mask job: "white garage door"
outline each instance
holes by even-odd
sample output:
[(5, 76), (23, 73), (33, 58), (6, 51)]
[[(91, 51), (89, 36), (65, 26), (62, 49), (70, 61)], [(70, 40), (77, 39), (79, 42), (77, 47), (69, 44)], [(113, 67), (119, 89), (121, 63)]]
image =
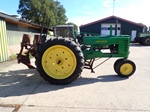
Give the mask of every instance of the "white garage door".
[(136, 30), (132, 30), (131, 35), (131, 42), (133, 42), (136, 36), (137, 32)]
[[(115, 35), (115, 24), (114, 23), (112, 24), (102, 24), (101, 27), (101, 35), (110, 35), (110, 25), (112, 25), (112, 30), (113, 28), (112, 33), (112, 35)], [(117, 35), (120, 35), (121, 24), (117, 24)]]

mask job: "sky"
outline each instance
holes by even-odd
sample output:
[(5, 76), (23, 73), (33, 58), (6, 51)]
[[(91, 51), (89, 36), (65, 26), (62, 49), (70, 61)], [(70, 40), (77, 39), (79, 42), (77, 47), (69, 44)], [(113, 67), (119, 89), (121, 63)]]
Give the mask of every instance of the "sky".
[[(150, 26), (150, 12), (149, 14), (150, 8), (150, 0), (58, 0), (64, 7), (66, 10), (66, 15), (68, 19), (68, 22), (71, 22), (76, 24), (79, 26), (95, 21), (108, 17), (113, 15), (118, 17), (132, 21), (138, 23), (142, 23), (146, 25), (146, 26)], [(0, 12), (1, 12), (12, 15), (17, 15), (17, 11), (19, 3), (19, 0), (0, 0)]]

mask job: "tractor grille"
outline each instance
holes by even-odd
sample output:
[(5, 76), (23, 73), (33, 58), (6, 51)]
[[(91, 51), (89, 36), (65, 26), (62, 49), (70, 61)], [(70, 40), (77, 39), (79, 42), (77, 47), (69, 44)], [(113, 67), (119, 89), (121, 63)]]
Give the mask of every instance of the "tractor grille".
[(129, 41), (127, 40), (125, 40), (124, 43), (124, 52), (128, 52), (129, 45)]

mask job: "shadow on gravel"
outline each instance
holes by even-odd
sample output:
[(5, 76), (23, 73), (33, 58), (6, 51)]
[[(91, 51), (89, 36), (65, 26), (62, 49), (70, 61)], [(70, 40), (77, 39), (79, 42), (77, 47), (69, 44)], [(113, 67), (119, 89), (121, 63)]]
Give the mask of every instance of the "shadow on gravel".
[(101, 81), (99, 82), (113, 82), (120, 81), (128, 79), (129, 78), (120, 77), (117, 75), (103, 75), (105, 76), (100, 76), (97, 78)]
[(23, 69), (25, 70), (21, 70), (11, 71), (11, 70), (7, 72), (0, 72), (0, 97), (15, 96), (26, 95), (31, 94), (34, 90), (35, 86), (36, 88), (42, 80), (42, 79), (38, 74), (38, 72), (34, 69)]
[(122, 78), (117, 76), (118, 75), (106, 75), (100, 76), (96, 78), (92, 78), (80, 77), (75, 81), (70, 84), (66, 85), (54, 85), (47, 83), (49, 82), (44, 81), (42, 77), (39, 76), (38, 72), (34, 69), (24, 69), (26, 70), (21, 70), (5, 72), (0, 72), (0, 97), (4, 97), (17, 96), (27, 95), (41, 93), (52, 91), (56, 91), (61, 89), (84, 85), (91, 84), (99, 82), (110, 82), (126, 80), (126, 78)]

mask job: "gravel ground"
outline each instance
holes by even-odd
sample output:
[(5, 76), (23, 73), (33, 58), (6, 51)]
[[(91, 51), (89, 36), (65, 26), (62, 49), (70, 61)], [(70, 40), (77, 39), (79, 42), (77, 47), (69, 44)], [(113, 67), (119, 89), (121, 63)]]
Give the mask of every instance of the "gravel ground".
[[(82, 74), (77, 80), (70, 84), (66, 85), (52, 85), (45, 81), (41, 78), (36, 70), (29, 70), (25, 65), (21, 64), (17, 64), (17, 61), (15, 61), (0, 63), (0, 112), (10, 112), (14, 111), (23, 112), (150, 112), (150, 51), (150, 47), (146, 46), (141, 46), (137, 44), (132, 44), (130, 48), (131, 53), (130, 54), (129, 59), (135, 62), (136, 66), (136, 71), (134, 75), (127, 79), (118, 77), (113, 69), (113, 65), (116, 59), (114, 58), (111, 59), (95, 69), (95, 73), (91, 73), (90, 70), (84, 69)], [(96, 62), (95, 61), (95, 65), (101, 62), (103, 59)], [(34, 59), (32, 59), (32, 63), (34, 63)]]

